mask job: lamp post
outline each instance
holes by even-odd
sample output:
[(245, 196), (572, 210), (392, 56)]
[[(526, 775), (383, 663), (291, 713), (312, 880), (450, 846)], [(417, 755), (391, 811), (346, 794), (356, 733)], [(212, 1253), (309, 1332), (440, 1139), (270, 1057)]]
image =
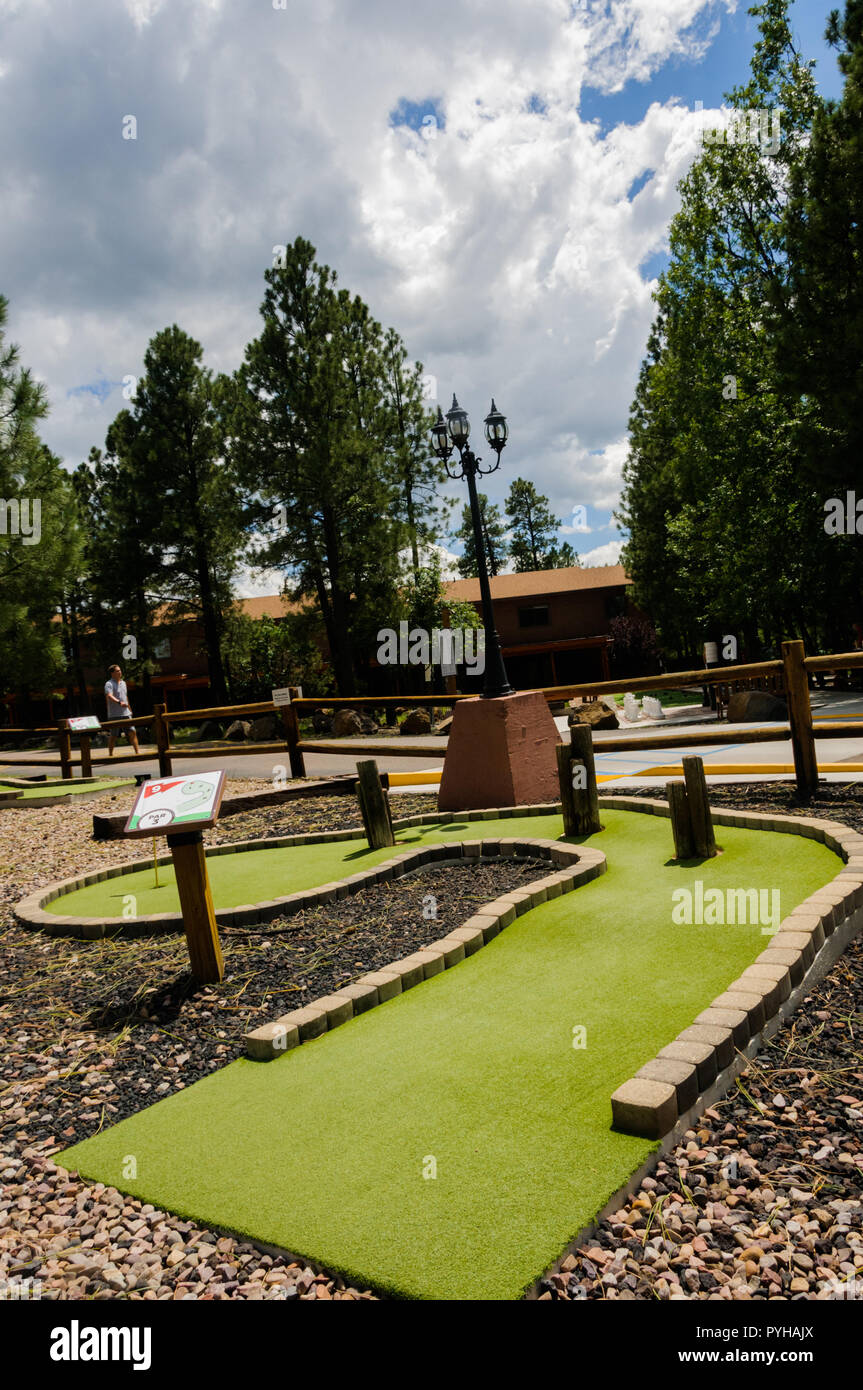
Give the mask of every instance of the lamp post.
[[(452, 405), (444, 420), (439, 406), (437, 420), (431, 429), (433, 451), (445, 464), (448, 476), (454, 480), (467, 479), (481, 596), (485, 639), (485, 673), (483, 698), (494, 698), (512, 693), (502, 658), (499, 639), (496, 629), (485, 552), (482, 523), (476, 485), (476, 476), (493, 473), (500, 465), (500, 453), (507, 443), (508, 429), (505, 417), (497, 409), (493, 398), (490, 411), (484, 422), (487, 442), (496, 454), (495, 464), (483, 468), (480, 461), (468, 446), (470, 424), (467, 412), (459, 406), (454, 393)], [(459, 460), (457, 464), (449, 464), (454, 447), (458, 450)]]

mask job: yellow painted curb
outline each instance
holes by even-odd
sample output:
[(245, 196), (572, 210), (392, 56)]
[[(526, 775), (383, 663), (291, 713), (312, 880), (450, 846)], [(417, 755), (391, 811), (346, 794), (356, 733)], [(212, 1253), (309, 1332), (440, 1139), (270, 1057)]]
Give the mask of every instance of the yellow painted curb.
[[(763, 774), (795, 774), (794, 764), (772, 764), (760, 763), (738, 764), (711, 764), (705, 761), (704, 768), (706, 776), (716, 775)], [(630, 777), (649, 777), (665, 775), (682, 775), (682, 765), (660, 765), (655, 767), (618, 775)], [(819, 772), (827, 773), (852, 772), (863, 772), (863, 763), (853, 763), (831, 764), (819, 763)]]
[(392, 772), (388, 774), (390, 786), (399, 785), (409, 785), (426, 783), (433, 784), (439, 784), (442, 776), (442, 768), (411, 773), (407, 772)]

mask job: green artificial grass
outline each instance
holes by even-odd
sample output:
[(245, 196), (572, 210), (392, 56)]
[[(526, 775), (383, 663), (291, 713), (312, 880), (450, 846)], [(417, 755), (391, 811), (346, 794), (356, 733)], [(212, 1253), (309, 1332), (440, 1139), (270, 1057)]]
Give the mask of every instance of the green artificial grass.
[(107, 779), (97, 782), (85, 782), (80, 785), (73, 780), (31, 784), (24, 788), (19, 785), (8, 789), (20, 792), (19, 800), (58, 798), (87, 793), (92, 795), (101, 791), (107, 791), (133, 784), (133, 779)]
[[(780, 889), (783, 914), (832, 876), (840, 862), (824, 845), (794, 836), (717, 827), (724, 854), (703, 864), (670, 865), (671, 827), (665, 818), (602, 809), (606, 829), (590, 842), (607, 853), (607, 874), (521, 917), (474, 957), (269, 1064), (241, 1060), (58, 1156), (68, 1168), (206, 1225), (231, 1229), (320, 1262), (356, 1283), (409, 1297), (443, 1299), (513, 1299), (534, 1280), (652, 1152), (652, 1142), (610, 1131), (610, 1095), (734, 980), (767, 943), (758, 926), (676, 926), (672, 920), (672, 890), (702, 879), (707, 886)], [(214, 881), (229, 887), (232, 872), (244, 881), (236, 901), (252, 900), (250, 874), (258, 897), (334, 876), (339, 866), (380, 859), (339, 843), (279, 851), (279, 882), (269, 877), (264, 852), (210, 861)], [(559, 816), (410, 829), (398, 842), (480, 835), (560, 836)], [(586, 1047), (573, 1047), (574, 1028), (584, 1027)]]

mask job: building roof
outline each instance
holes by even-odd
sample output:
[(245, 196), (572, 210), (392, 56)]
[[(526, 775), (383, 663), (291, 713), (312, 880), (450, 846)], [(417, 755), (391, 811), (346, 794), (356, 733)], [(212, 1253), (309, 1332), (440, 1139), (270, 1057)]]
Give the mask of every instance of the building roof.
[[(625, 586), (632, 583), (621, 564), (607, 566), (573, 567), (499, 575), (490, 579), (491, 594), (494, 600), (532, 598), (559, 593)], [(444, 583), (445, 598), (463, 602), (480, 602), (479, 579), (469, 578)]]
[(253, 619), (259, 619), (263, 617), (280, 618), (303, 611), (304, 607), (308, 606), (309, 600), (301, 601), (293, 601), (282, 595), (269, 595), (256, 597), (237, 599), (237, 603), (245, 615)]

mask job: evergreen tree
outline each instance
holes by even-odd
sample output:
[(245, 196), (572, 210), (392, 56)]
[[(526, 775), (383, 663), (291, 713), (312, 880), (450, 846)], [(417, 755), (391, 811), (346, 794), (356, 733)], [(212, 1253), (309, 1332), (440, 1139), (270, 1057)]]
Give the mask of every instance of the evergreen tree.
[(59, 459), (39, 440), (37, 424), (48, 413), (44, 389), (20, 363), (18, 347), (6, 341), (7, 300), (0, 295), (0, 694), (17, 690), (42, 693), (63, 675), (69, 655), (64, 651), (62, 624), (57, 620), (65, 584), (76, 571), (80, 558), (81, 538), (73, 492)]
[(135, 560), (136, 642), (146, 644), (154, 601), (166, 602), (176, 618), (192, 612), (201, 618), (213, 697), (222, 702), (227, 696), (222, 650), (225, 626), (224, 616), (232, 601), (231, 586), (238, 567), (244, 532), (239, 494), (224, 460), (223, 384), (201, 365), (203, 347), (174, 324), (156, 335), (148, 346), (132, 409), (119, 412), (106, 438), (107, 461), (96, 472), (97, 484), (107, 490), (103, 505), (106, 530), (114, 530), (114, 573), (122, 587), (126, 538), (145, 533), (144, 551)]
[[(791, 174), (802, 158), (819, 104), (811, 70), (793, 48), (785, 0), (768, 0), (749, 11), (761, 20), (749, 84), (729, 94), (739, 121), (735, 139), (708, 143), (681, 184), (681, 208), (671, 225), (671, 262), (656, 291), (658, 307), (630, 418), (630, 455), (624, 470), (623, 520), (630, 530), (624, 560), (636, 586), (635, 598), (660, 624), (665, 645), (694, 657), (708, 628), (743, 633), (748, 652), (776, 648), (783, 635), (796, 631), (810, 643), (830, 608), (822, 503), (798, 467), (794, 444), (800, 411), (783, 384), (778, 335), (769, 329), (775, 315), (790, 312), (789, 268), (785, 242), (785, 202)], [(749, 112), (782, 111), (781, 141), (765, 146), (743, 136)]]
[(506, 514), (512, 534), (509, 542), (510, 556), (514, 560), (516, 572), (536, 571), (555, 567), (555, 539), (560, 520), (554, 517), (548, 506), (548, 498), (539, 494), (533, 482), (517, 477), (511, 483), (506, 502)]
[[(507, 557), (506, 528), (497, 505), (491, 504), (486, 494), (478, 493), (478, 499), (488, 572), (493, 577), (499, 573)], [(462, 510), (462, 519), (460, 527), (454, 534), (454, 538), (462, 543), (463, 552), (457, 562), (460, 575), (464, 578), (478, 577), (477, 561), (471, 512), (467, 504)]]
[(337, 277), (329, 267), (316, 264), (314, 247), (300, 237), (287, 249), (284, 266), (266, 270), (261, 335), (247, 347), (245, 362), (236, 379), (231, 452), (247, 493), (249, 519), (264, 529), (265, 539), (258, 553), (260, 562), (285, 569), (292, 593), (314, 595), (323, 618), (339, 694), (354, 694), (357, 658), (373, 648), (375, 631), (389, 624), (398, 607), (399, 552), (406, 538), (404, 452), (394, 447), (391, 349), (388, 364), (384, 334), (361, 299), (337, 288)]

